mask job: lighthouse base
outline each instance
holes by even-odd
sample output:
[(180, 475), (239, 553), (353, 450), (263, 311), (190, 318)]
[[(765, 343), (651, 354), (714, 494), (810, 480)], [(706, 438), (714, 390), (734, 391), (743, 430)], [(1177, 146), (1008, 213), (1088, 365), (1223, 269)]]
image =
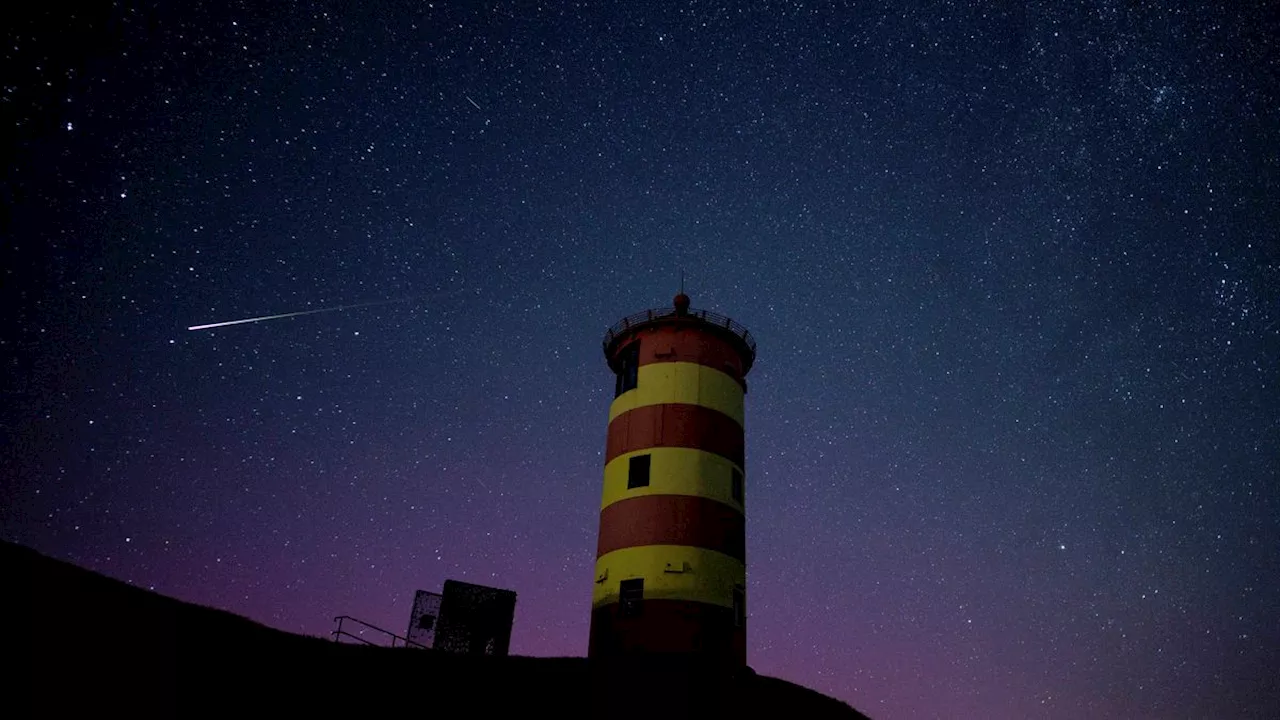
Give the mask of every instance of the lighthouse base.
[(639, 613), (628, 616), (621, 613), (619, 604), (613, 603), (595, 609), (592, 615), (588, 656), (597, 659), (658, 655), (665, 656), (691, 656), (699, 662), (709, 662), (722, 666), (741, 667), (746, 665), (746, 626), (736, 624), (733, 609), (699, 602), (653, 599), (645, 599)]

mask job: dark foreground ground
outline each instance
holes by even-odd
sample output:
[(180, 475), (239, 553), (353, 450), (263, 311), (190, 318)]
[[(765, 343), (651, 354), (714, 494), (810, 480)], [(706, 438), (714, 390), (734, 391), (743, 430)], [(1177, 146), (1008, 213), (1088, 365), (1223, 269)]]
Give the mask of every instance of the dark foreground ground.
[(0, 583), (9, 609), (0, 642), (4, 692), (0, 694), (0, 715), (7, 717), (68, 717), (78, 713), (96, 717), (298, 716), (313, 713), (362, 717), (392, 713), (401, 716), (597, 718), (772, 717), (855, 720), (865, 717), (844, 703), (790, 683), (748, 673), (717, 679), (698, 667), (601, 666), (580, 658), (472, 658), (418, 650), (346, 645), (271, 629), (236, 615), (167, 598), (43, 556), (21, 546), (0, 542)]

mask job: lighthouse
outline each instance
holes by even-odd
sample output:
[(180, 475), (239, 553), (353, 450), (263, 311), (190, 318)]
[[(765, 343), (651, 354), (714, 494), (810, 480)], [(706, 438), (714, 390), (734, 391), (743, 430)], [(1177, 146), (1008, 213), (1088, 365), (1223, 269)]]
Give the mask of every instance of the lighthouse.
[(690, 309), (690, 298), (682, 292), (674, 298), (673, 307), (649, 310), (626, 317), (607, 331), (602, 348), (615, 378), (615, 397), (610, 405), (588, 654), (591, 658), (682, 657), (733, 667), (746, 664), (746, 600), (744, 418), (745, 379), (755, 359), (756, 346), (750, 332), (730, 318), (709, 311)]

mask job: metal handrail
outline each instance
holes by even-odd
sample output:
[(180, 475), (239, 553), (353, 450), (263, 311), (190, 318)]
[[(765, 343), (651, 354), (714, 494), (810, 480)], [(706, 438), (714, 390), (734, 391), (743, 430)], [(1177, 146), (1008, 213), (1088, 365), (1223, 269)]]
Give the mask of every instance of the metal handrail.
[(339, 637), (346, 637), (366, 645), (373, 646), (379, 646), (378, 644), (346, 631), (340, 630), (336, 630), (331, 633), (334, 637), (335, 642), (339, 642)]
[(684, 319), (695, 319), (725, 330), (738, 337), (745, 343), (753, 359), (756, 353), (756, 341), (749, 331), (741, 324), (724, 315), (710, 311), (690, 308), (682, 314), (675, 307), (670, 308), (652, 309), (627, 316), (609, 328), (606, 332), (603, 342), (603, 348), (607, 354), (610, 345), (619, 335), (655, 321), (679, 318)]
[(367, 628), (384, 634), (391, 637), (391, 647), (396, 647), (397, 640), (407, 647), (411, 646), (426, 649), (431, 649), (426, 646), (361, 620), (351, 616), (341, 615), (334, 618), (337, 626), (331, 634), (335, 642), (339, 642), (339, 637), (349, 637), (367, 645), (378, 645), (378, 644), (343, 630), (343, 621), (351, 621)]

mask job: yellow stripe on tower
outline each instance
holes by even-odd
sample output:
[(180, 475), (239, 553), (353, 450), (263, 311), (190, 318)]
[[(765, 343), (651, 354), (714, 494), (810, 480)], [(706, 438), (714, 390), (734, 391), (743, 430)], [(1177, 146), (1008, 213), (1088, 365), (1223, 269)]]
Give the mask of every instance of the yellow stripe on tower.
[(733, 608), (733, 591), (735, 587), (745, 588), (746, 578), (744, 562), (715, 551), (694, 547), (671, 545), (653, 545), (619, 549), (597, 559), (596, 566), (596, 581), (593, 593), (593, 609), (618, 601), (621, 580), (632, 578), (644, 578), (644, 599), (664, 599), (701, 602), (729, 608)]
[(638, 369), (638, 380), (635, 388), (617, 397), (611, 404), (609, 418), (610, 422), (625, 412), (643, 406), (676, 403), (701, 405), (718, 411), (732, 418), (741, 426), (744, 421), (744, 392), (742, 386), (726, 373), (700, 364), (687, 362), (660, 362), (642, 365)]
[[(732, 472), (735, 466), (731, 461), (717, 454), (690, 448), (656, 447), (620, 455), (605, 465), (602, 509), (618, 501), (635, 497), (664, 494), (701, 496), (721, 502), (742, 511), (744, 506), (732, 497)], [(628, 489), (630, 457), (646, 454), (650, 456), (649, 486)]]

